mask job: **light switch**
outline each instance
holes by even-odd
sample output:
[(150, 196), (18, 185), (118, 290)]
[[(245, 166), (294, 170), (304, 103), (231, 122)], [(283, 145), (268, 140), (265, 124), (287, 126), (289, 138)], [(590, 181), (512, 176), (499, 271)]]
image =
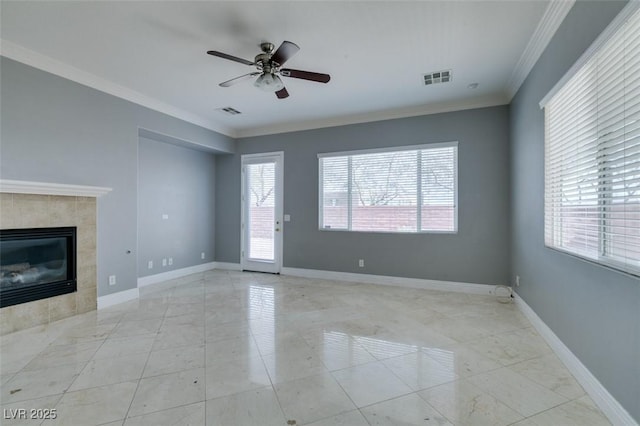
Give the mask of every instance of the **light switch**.
[(163, 220), (167, 220), (169, 217), (169, 215), (167, 214), (162, 214), (162, 218)]

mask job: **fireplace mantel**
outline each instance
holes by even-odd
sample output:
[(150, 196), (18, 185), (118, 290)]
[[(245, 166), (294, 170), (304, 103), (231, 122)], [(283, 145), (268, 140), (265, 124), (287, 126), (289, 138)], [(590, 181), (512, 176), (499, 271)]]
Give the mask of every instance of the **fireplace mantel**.
[(49, 195), (71, 196), (92, 197), (99, 197), (112, 191), (112, 188), (104, 187), (63, 184), (12, 180), (0, 179), (0, 193), (28, 194)]

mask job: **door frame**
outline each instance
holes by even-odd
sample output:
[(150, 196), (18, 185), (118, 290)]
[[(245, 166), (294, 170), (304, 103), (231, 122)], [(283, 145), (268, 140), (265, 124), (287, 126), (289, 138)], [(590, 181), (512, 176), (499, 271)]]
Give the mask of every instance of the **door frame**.
[[(283, 187), (284, 155), (283, 151), (265, 153), (245, 154), (241, 156), (241, 258), (240, 262), (241, 270), (264, 272), (279, 274), (282, 268), (283, 260)], [(248, 181), (245, 171), (245, 166), (249, 164), (257, 164), (271, 162), (275, 163), (275, 186), (274, 217), (275, 221), (274, 226), (274, 262), (248, 260), (248, 235), (247, 231), (248, 215), (248, 210), (246, 204), (246, 197)]]

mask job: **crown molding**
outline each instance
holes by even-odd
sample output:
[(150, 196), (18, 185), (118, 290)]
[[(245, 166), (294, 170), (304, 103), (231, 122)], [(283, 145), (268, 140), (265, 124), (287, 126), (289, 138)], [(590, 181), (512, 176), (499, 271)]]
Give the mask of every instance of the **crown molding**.
[(626, 5), (583, 53), (567, 72), (563, 76), (552, 88), (538, 104), (542, 110), (546, 105), (565, 85), (598, 51), (626, 22), (634, 13), (640, 9), (640, 0), (630, 0)]
[(99, 197), (112, 191), (113, 188), (89, 186), (39, 182), (0, 179), (0, 193), (7, 193), (24, 194), (47, 195), (73, 196), (92, 197)]
[(173, 106), (164, 102), (98, 76), (23, 47), (14, 43), (0, 39), (0, 55), (16, 61), (103, 92), (162, 113), (225, 135), (231, 137), (236, 137), (234, 130), (228, 127), (219, 125), (199, 115)]
[(574, 4), (576, 0), (551, 0), (520, 58), (513, 71), (506, 88), (509, 101), (513, 98), (541, 55), (544, 51), (555, 33)]
[[(472, 99), (373, 112), (297, 122), (253, 127), (242, 129), (236, 129), (220, 125), (196, 114), (183, 110), (110, 81), (5, 40), (0, 39), (0, 55), (8, 58), (114, 96), (225, 135), (235, 139), (249, 137), (325, 128), (402, 118), (495, 106), (508, 104), (511, 99), (503, 94), (486, 96)], [(571, 3), (575, 0), (566, 0)]]
[(460, 101), (448, 102), (375, 112), (370, 112), (362, 114), (335, 117), (319, 120), (313, 120), (301, 122), (285, 123), (272, 126), (262, 126), (253, 128), (241, 129), (237, 131), (237, 138), (242, 138), (301, 131), (380, 121), (457, 111), (495, 106), (506, 105), (510, 101), (503, 95), (491, 95), (482, 97)]

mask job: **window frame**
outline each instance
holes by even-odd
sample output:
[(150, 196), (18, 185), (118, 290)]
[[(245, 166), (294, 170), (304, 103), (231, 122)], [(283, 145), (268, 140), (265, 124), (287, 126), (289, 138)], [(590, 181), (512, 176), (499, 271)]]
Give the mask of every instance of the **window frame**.
[[(621, 256), (611, 253), (610, 243), (607, 238), (607, 230), (608, 224), (612, 219), (607, 216), (605, 212), (608, 199), (602, 197), (601, 193), (611, 191), (612, 184), (612, 176), (607, 170), (606, 162), (599, 160), (597, 163), (598, 186), (597, 191), (597, 208), (600, 210), (599, 215), (599, 223), (597, 231), (598, 239), (598, 244), (597, 257), (590, 256), (555, 244), (556, 239), (561, 239), (563, 225), (561, 224), (549, 231), (551, 235), (547, 237), (547, 204), (547, 193), (546, 195), (547, 183), (546, 169), (547, 167), (547, 125), (548, 115), (545, 110), (545, 151), (544, 162), (545, 170), (544, 197), (545, 201), (544, 210), (543, 240), (546, 248), (571, 256), (590, 263), (608, 268), (618, 272), (629, 274), (636, 276), (640, 276), (640, 261), (636, 261), (636, 265), (630, 265), (629, 262), (625, 262)], [(601, 153), (607, 149), (599, 145), (594, 156), (601, 159)], [(553, 222), (555, 217), (549, 219)], [(549, 240), (553, 241), (551, 244)]]
[[(459, 178), (458, 174), (459, 150), (458, 141), (398, 146), (344, 151), (321, 153), (317, 153), (318, 163), (318, 231), (393, 234), (409, 235), (428, 234), (458, 234), (458, 199), (459, 191), (458, 184)], [(420, 161), (420, 157), (418, 155), (416, 180), (417, 192), (416, 205), (417, 217), (416, 222), (417, 226), (416, 231), (357, 230), (352, 229), (352, 188), (351, 169), (350, 165), (347, 172), (348, 190), (348, 201), (347, 228), (324, 228), (323, 223), (323, 210), (324, 206), (323, 199), (323, 159), (335, 157), (350, 157), (356, 155), (362, 155), (384, 153), (392, 153), (419, 150), (425, 150), (454, 147), (453, 156), (453, 166), (454, 194), (453, 201), (454, 205), (453, 224), (453, 230), (421, 230), (422, 183)]]
[[(587, 66), (601, 53), (606, 44), (622, 30), (624, 25), (640, 10), (640, 2), (633, 1), (628, 3), (609, 25), (539, 103), (540, 108), (544, 111), (544, 197), (543, 240), (545, 248), (568, 255), (580, 260), (609, 269), (613, 271), (638, 277), (640, 273), (640, 260), (633, 259), (618, 255), (614, 252), (615, 248), (608, 237), (610, 227), (615, 218), (606, 214), (611, 198), (603, 195), (613, 191), (614, 181), (614, 176), (610, 170), (604, 154), (607, 149), (606, 144), (597, 143), (594, 158), (597, 164), (597, 191), (598, 227), (596, 231), (597, 237), (597, 255), (592, 255), (562, 246), (561, 239), (563, 224), (556, 224), (556, 214), (551, 213), (551, 217), (548, 217), (548, 211), (553, 210), (553, 206), (547, 205), (557, 193), (547, 193), (550, 186), (548, 172), (549, 163), (550, 125), (550, 112), (548, 107), (552, 104), (554, 99), (567, 85), (571, 83), (573, 78)], [(597, 137), (601, 139), (609, 135), (605, 134)]]

